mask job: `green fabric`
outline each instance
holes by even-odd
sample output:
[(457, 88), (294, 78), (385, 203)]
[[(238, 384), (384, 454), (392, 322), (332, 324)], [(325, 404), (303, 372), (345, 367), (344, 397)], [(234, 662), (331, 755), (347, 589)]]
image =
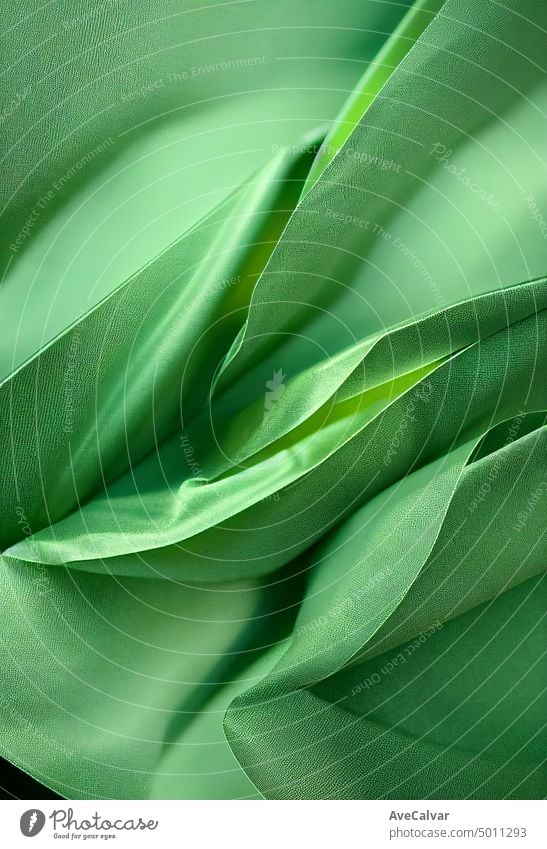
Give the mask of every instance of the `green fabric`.
[(545, 794), (545, 506), (547, 494), (547, 185), (544, 179), (547, 7), (539, 0), (493, 4), (470, 0), (421, 0), (415, 4), (316, 0), (188, 3), (174, 0), (33, 5), (27, 0), (5, 6), (2, 211), (0, 383), (1, 441), (0, 754), (66, 798), (543, 798)]

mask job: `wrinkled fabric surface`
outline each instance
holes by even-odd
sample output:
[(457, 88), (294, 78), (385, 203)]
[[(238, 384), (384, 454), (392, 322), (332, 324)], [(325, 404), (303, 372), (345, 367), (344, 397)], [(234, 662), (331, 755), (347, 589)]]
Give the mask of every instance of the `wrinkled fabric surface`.
[(545, 677), (545, 505), (547, 501), (547, 235), (546, 128), (547, 8), (541, 0), (388, 2), (141, 0), (34, 4), (4, 0), (2, 144), (1, 426), (0, 755), (65, 798), (374, 799), (544, 798), (546, 792)]

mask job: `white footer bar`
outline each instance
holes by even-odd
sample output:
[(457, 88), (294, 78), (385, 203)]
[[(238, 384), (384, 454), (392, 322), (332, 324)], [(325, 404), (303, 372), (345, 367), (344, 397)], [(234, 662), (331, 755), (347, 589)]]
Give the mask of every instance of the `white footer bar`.
[(543, 849), (547, 846), (545, 835), (545, 803), (528, 801), (445, 801), (441, 802), (391, 801), (277, 801), (273, 802), (245, 801), (34, 801), (0, 801), (1, 844), (8, 847), (93, 846), (181, 848), (210, 847), (248, 849), (292, 849), (300, 847), (308, 849), (338, 849), (342, 845), (365, 849), (402, 848), (407, 846), (460, 847)]

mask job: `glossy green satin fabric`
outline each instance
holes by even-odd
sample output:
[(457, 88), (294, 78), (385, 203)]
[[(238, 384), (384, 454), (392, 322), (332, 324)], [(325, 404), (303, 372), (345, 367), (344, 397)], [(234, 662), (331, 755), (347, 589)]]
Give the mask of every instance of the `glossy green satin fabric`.
[(66, 798), (543, 798), (545, 794), (545, 507), (547, 496), (547, 184), (545, 179), (547, 7), (539, 0), (499, 3), (459, 0), (406, 3), (241, 0), (227, 3), (145, 0), (35, 4), (5, 2), (2, 213), (1, 476), (0, 754)]

